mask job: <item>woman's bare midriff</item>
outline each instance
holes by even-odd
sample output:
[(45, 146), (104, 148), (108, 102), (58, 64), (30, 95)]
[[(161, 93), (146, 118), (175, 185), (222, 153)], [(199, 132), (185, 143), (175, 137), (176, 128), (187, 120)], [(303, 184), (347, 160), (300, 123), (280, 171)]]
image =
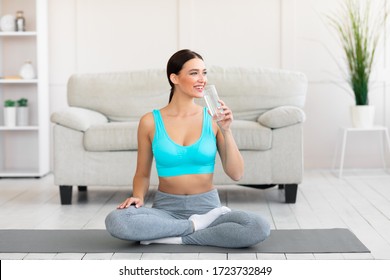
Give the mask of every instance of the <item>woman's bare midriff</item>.
[(190, 174), (192, 175), (187, 175), (168, 177), (159, 177), (159, 185), (158, 189), (162, 192), (171, 194), (184, 195), (190, 195), (204, 193), (209, 191), (213, 189), (214, 187), (212, 183), (213, 178), (213, 174)]

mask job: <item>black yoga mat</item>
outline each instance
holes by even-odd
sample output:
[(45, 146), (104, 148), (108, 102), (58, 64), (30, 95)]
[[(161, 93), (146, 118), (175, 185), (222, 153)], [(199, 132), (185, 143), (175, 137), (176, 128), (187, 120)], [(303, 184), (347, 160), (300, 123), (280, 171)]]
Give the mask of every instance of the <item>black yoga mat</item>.
[(109, 253), (114, 252), (119, 253), (357, 253), (370, 252), (366, 247), (350, 230), (346, 229), (337, 228), (335, 229), (303, 229), (281, 230), (272, 230), (270, 237), (263, 242), (253, 247), (235, 249), (206, 246), (154, 244), (148, 245), (141, 245), (137, 242), (132, 242), (121, 240), (114, 238), (105, 230), (0, 230), (0, 253)]

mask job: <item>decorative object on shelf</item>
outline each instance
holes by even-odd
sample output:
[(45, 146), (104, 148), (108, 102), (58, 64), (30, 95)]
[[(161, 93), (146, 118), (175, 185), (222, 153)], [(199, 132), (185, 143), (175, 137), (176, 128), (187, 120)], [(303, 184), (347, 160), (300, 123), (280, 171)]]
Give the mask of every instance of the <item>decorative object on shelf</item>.
[(29, 114), (28, 101), (26, 98), (22, 98), (18, 100), (17, 101), (16, 120), (17, 126), (28, 126), (29, 124)]
[(15, 24), (17, 33), (18, 32), (22, 32), (26, 31), (25, 26), (26, 21), (25, 20), (23, 11), (17, 11), (16, 16)]
[(1, 30), (4, 32), (11, 32), (15, 31), (16, 28), (15, 23), (15, 18), (13, 15), (9, 14), (2, 16), (0, 22)]
[(345, 4), (341, 15), (333, 15), (328, 17), (332, 26), (338, 34), (344, 53), (348, 69), (345, 78), (349, 84), (354, 96), (356, 105), (351, 107), (351, 118), (353, 127), (366, 128), (373, 127), (375, 112), (375, 107), (369, 104), (369, 94), (370, 78), (377, 47), (380, 38), (384, 31), (388, 16), (388, 12), (382, 9), (373, 13), (371, 7), (372, 1), (363, 1), (365, 5), (361, 5), (361, 1), (345, 0)]
[(22, 78), (23, 79), (34, 79), (35, 77), (35, 71), (33, 66), (31, 62), (31, 61), (27, 60), (22, 66), (20, 70), (19, 74)]
[(21, 77), (18, 75), (8, 75), (0, 77), (0, 79), (5, 80), (21, 80)]
[(13, 100), (5, 100), (4, 105), (4, 126), (9, 127), (15, 127), (16, 123), (16, 102)]

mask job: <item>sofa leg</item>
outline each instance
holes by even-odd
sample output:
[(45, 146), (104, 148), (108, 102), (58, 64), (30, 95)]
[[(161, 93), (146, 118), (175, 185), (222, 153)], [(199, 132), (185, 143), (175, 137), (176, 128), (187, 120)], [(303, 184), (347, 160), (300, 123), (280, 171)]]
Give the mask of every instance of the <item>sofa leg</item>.
[(285, 193), (285, 202), (288, 203), (295, 203), (296, 201), (297, 192), (298, 184), (286, 184), (284, 185)]
[(79, 192), (83, 192), (87, 191), (87, 186), (78, 186), (78, 190)]
[(60, 197), (62, 206), (63, 205), (68, 205), (72, 204), (72, 190), (73, 186), (65, 185), (61, 185), (59, 186), (60, 192)]
[(77, 202), (80, 203), (84, 203), (88, 202), (88, 197), (87, 186), (78, 186), (78, 191)]
[(279, 184), (278, 187), (278, 189), (282, 190), (283, 188), (284, 190), (284, 184)]

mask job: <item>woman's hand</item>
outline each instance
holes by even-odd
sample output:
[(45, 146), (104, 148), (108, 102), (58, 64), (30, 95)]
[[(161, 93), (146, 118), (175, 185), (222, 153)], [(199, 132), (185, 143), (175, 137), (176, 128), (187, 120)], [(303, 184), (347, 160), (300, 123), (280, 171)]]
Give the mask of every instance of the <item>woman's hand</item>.
[(218, 100), (221, 104), (220, 108), (223, 110), (224, 118), (216, 123), (218, 124), (219, 130), (217, 133), (217, 144), (223, 167), (226, 174), (233, 180), (237, 181), (241, 179), (243, 175), (244, 171), (244, 162), (240, 152), (235, 141), (230, 127), (233, 120), (233, 114), (230, 108), (228, 108), (222, 100)]
[(233, 120), (233, 114), (230, 108), (226, 106), (224, 102), (222, 100), (218, 100), (218, 101), (221, 105), (220, 107), (223, 111), (224, 117), (223, 119), (217, 122), (217, 123), (221, 129), (225, 131), (230, 129), (230, 126)]
[(136, 208), (142, 207), (144, 204), (143, 200), (137, 197), (128, 197), (124, 202), (117, 206), (117, 209), (123, 209), (127, 208), (131, 205), (135, 205)]

